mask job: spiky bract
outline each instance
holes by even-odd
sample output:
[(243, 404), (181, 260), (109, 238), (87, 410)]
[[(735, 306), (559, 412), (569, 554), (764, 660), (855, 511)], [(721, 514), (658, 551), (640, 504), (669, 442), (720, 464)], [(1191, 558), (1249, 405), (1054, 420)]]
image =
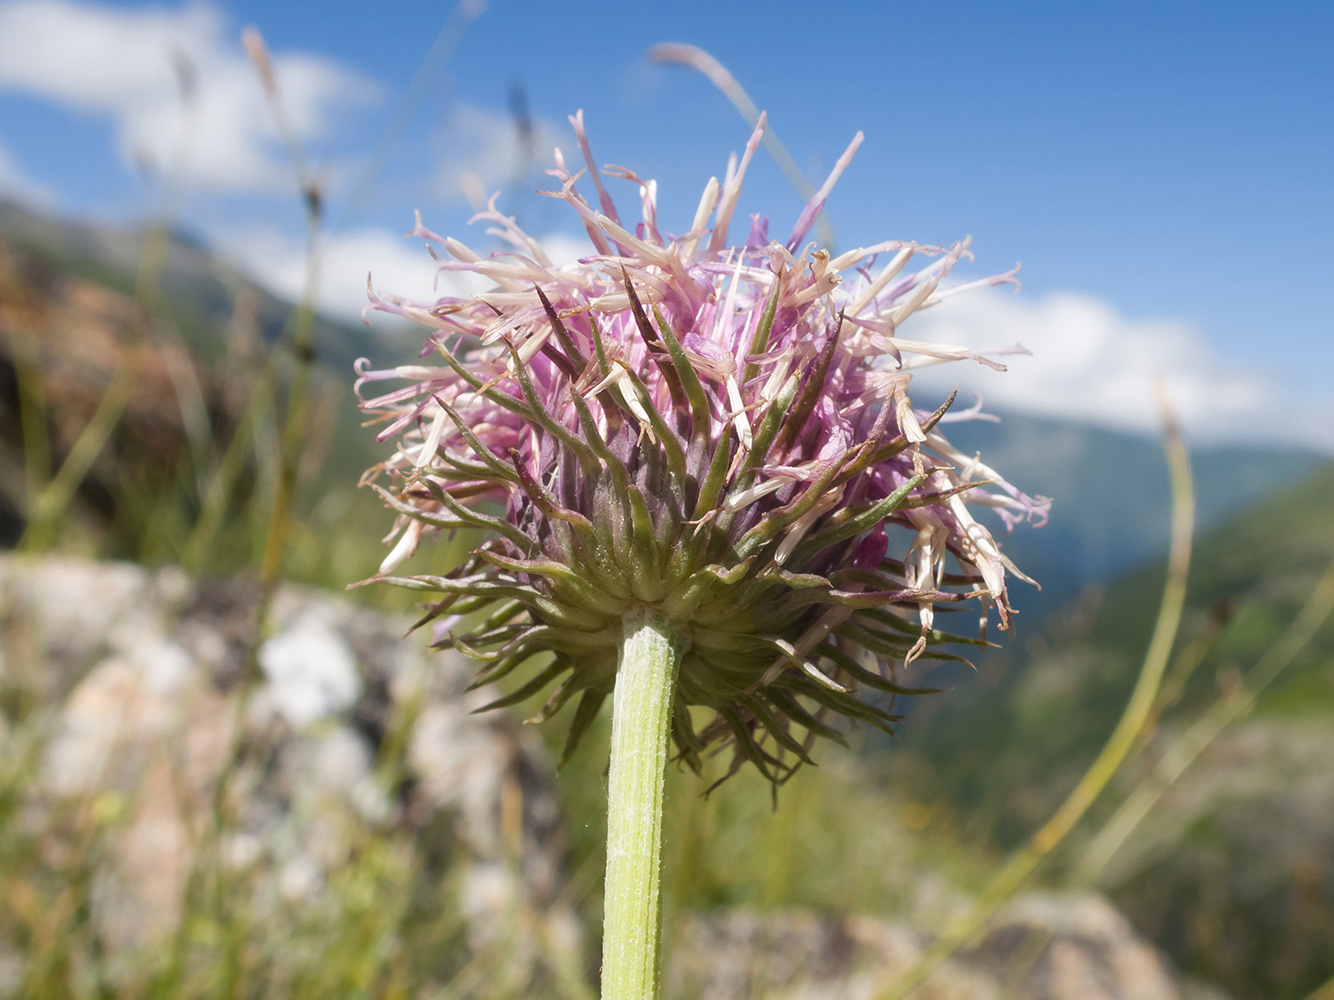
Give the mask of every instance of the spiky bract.
[[(805, 759), (816, 735), (837, 736), (830, 714), (889, 727), (893, 695), (906, 691), (894, 670), (918, 657), (954, 658), (942, 646), (985, 642), (935, 630), (933, 608), (975, 598), (1007, 620), (1005, 570), (1015, 571), (968, 505), (992, 506), (1008, 521), (1045, 517), (1046, 503), (1023, 495), (982, 464), (952, 450), (936, 426), (951, 402), (930, 413), (913, 409), (907, 393), (913, 366), (961, 358), (997, 365), (957, 347), (903, 340), (897, 330), (911, 314), (970, 286), (942, 289), (941, 282), (968, 250), (892, 241), (838, 255), (802, 242), (860, 135), (784, 243), (768, 240), (767, 221), (756, 216), (744, 245), (729, 248), (726, 237), (743, 176), (760, 139), (763, 121), (721, 185), (711, 179), (687, 234), (669, 238), (658, 229), (655, 186), (618, 167), (607, 170), (639, 187), (643, 216), (632, 232), (623, 225), (573, 117), (601, 211), (586, 203), (556, 150), (557, 192), (581, 217), (595, 252), (574, 263), (554, 267), (539, 244), (493, 207), (479, 215), (514, 249), (484, 257), (418, 226), (414, 233), (446, 249), (442, 270), (471, 272), (495, 283), (490, 291), (420, 303), (371, 292), (372, 306), (433, 328), (424, 350), (435, 361), (377, 372), (360, 362), (358, 389), (383, 379), (406, 379), (407, 386), (361, 403), (386, 423), (378, 437), (399, 442), (396, 453), (372, 473), (388, 475), (390, 489), (375, 486), (398, 515), (398, 541), (377, 578), (442, 595), (425, 620), (437, 619), (437, 639), (484, 661), (479, 683), (494, 680), (537, 658), (541, 669), (496, 705), (520, 702), (556, 685), (536, 718), (546, 719), (578, 695), (567, 752), (578, 742), (613, 686), (624, 616), (644, 608), (661, 614), (686, 637), (672, 726), (676, 747), (692, 765), (711, 740), (734, 740), (737, 764), (747, 759), (776, 781)], [(425, 532), (474, 528), (487, 536), (463, 566), (447, 576), (390, 577)], [(713, 718), (697, 729), (689, 706), (711, 708)], [(920, 271), (905, 268), (918, 255), (935, 259)], [(1012, 282), (1012, 272), (973, 284)], [(891, 552), (891, 531), (903, 535), (900, 550)]]

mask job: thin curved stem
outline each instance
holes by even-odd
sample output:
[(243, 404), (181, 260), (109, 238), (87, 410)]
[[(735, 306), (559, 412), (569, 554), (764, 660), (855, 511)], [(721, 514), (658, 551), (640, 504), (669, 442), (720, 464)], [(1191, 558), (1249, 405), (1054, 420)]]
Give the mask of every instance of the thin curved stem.
[(1180, 623), (1184, 605), (1194, 522), (1194, 494), (1188, 454), (1175, 421), (1164, 398), (1161, 402), (1167, 458), (1172, 488), (1172, 529), (1167, 576), (1157, 621), (1136, 685), (1118, 723), (1101, 752), (1060, 807), (1023, 848), (1012, 855), (981, 893), (969, 913), (943, 934), (879, 996), (879, 1000), (898, 1000), (916, 989), (961, 946), (973, 939), (1000, 905), (1010, 898), (1073, 828), (1112, 779), (1135, 744), (1152, 713)]
[(1307, 996), (1306, 1000), (1334, 1000), (1334, 978), (1332, 978)]
[(1332, 561), (1299, 614), (1276, 644), (1271, 646), (1243, 683), (1208, 709), (1164, 754), (1149, 779), (1135, 788), (1087, 849), (1073, 880), (1081, 884), (1093, 884), (1141, 821), (1149, 814), (1162, 796), (1227, 727), (1250, 713), (1263, 692), (1307, 645), (1334, 610), (1334, 563)]
[[(675, 43), (661, 43), (650, 47), (646, 54), (654, 62), (680, 64), (694, 69), (708, 79), (731, 103), (753, 129), (757, 123), (760, 115), (759, 108), (736, 79), (717, 58), (697, 46)], [(779, 139), (774, 129), (767, 126), (761, 141), (796, 192), (807, 201), (815, 197), (816, 190)], [(827, 212), (821, 209), (816, 221), (822, 243), (827, 247), (834, 247), (834, 234)]]

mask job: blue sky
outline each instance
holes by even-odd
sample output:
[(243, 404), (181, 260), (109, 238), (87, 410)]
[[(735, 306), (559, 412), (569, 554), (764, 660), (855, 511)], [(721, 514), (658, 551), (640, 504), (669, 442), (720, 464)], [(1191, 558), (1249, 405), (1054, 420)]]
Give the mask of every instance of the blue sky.
[[(977, 277), (1023, 263), (1020, 299), (987, 297), (918, 331), (978, 341), (1021, 339), (1040, 356), (980, 385), (997, 402), (1133, 428), (1152, 424), (1144, 393), (1128, 388), (1155, 366), (1168, 370), (1186, 416), (1200, 435), (1266, 437), (1274, 414), (1285, 424), (1277, 436), (1334, 446), (1334, 252), (1327, 234), (1334, 219), (1334, 6), (1326, 4), (734, 4), (542, 5), (494, 0), (464, 27), (445, 65), (424, 77), (414, 115), (364, 203), (347, 201), (453, 6), (401, 3), (389, 14), (365, 4), (229, 3), (190, 7), (0, 2), (0, 118), (0, 184), (68, 212), (125, 221), (151, 212), (157, 197), (133, 165), (147, 145), (165, 158), (174, 131), (171, 74), (142, 69), (179, 42), (197, 63), (201, 95), (221, 79), (205, 119), (228, 148), (204, 151), (181, 216), (281, 290), (295, 287), (301, 218), (237, 40), (243, 24), (256, 24), (291, 77), (295, 115), (330, 189), (331, 217), (345, 241), (326, 273), (328, 309), (352, 309), (359, 293), (352, 275), (373, 268), (388, 281), (417, 281), (393, 243), (419, 207), (432, 229), (459, 235), (470, 212), (457, 175), (471, 170), (537, 235), (578, 232), (558, 205), (530, 193), (547, 182), (538, 170), (516, 177), (510, 91), (521, 86), (543, 142), (576, 156), (564, 115), (583, 107), (597, 157), (657, 178), (667, 228), (685, 229), (705, 179), (719, 173), (750, 131), (730, 104), (699, 74), (645, 60), (650, 44), (676, 40), (708, 48), (748, 90), (801, 167), (817, 185), (858, 128), (867, 138), (828, 204), (840, 248), (898, 237), (938, 243), (973, 235)], [(749, 176), (741, 209), (766, 212), (784, 232), (803, 201), (763, 153)], [(61, 77), (33, 54), (82, 24), (87, 48)], [(154, 43), (97, 46), (121, 30)], [(98, 87), (98, 72), (121, 83)]]

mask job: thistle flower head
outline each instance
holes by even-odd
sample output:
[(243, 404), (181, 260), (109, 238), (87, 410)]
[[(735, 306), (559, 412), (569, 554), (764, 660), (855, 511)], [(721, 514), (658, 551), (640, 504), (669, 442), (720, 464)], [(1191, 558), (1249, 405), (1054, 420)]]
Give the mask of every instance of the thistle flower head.
[[(727, 242), (742, 182), (762, 135), (764, 117), (722, 181), (709, 180), (688, 231), (670, 236), (656, 217), (656, 185), (620, 167), (605, 173), (638, 189), (640, 219), (622, 219), (593, 160), (579, 114), (571, 119), (588, 172), (574, 175), (557, 149), (553, 192), (579, 216), (591, 242), (591, 254), (561, 268), (493, 202), (475, 218), (512, 248), (486, 257), (417, 225), (414, 234), (441, 248), (440, 269), (481, 275), (495, 287), (478, 295), (415, 301), (370, 290), (371, 308), (406, 317), (430, 329), (419, 363), (378, 372), (358, 363), (360, 405), (383, 422), (378, 437), (398, 447), (367, 476), (398, 516), (379, 578), (442, 596), (428, 611), (438, 641), (482, 660), (481, 684), (536, 660), (541, 668), (497, 705), (520, 702), (556, 685), (535, 718), (544, 720), (578, 697), (566, 754), (589, 726), (614, 682), (624, 617), (648, 609), (670, 621), (685, 638), (673, 720), (674, 744), (689, 763), (712, 741), (733, 741), (735, 767), (748, 760), (776, 781), (804, 759), (816, 735), (837, 736), (830, 715), (889, 727), (902, 669), (917, 657), (960, 658), (942, 648), (954, 643), (982, 644), (989, 608), (1007, 625), (1006, 573), (1020, 575), (971, 508), (989, 506), (1006, 523), (1045, 519), (1048, 501), (1027, 497), (978, 460), (953, 450), (938, 428), (954, 396), (932, 412), (915, 408), (908, 393), (914, 368), (955, 360), (1001, 366), (959, 347), (903, 339), (899, 330), (912, 314), (973, 286), (1013, 282), (1013, 272), (946, 289), (941, 283), (969, 249), (889, 241), (837, 255), (804, 240), (861, 138), (859, 134), (782, 243), (769, 238), (767, 219), (755, 216), (743, 244)], [(484, 539), (462, 566), (447, 576), (392, 576), (426, 533), (480, 528)], [(935, 608), (979, 600), (984, 633), (976, 639), (935, 629)], [(707, 706), (713, 718), (698, 729), (687, 706)], [(596, 206), (581, 194), (578, 184), (592, 185)], [(406, 383), (377, 395), (380, 381)]]

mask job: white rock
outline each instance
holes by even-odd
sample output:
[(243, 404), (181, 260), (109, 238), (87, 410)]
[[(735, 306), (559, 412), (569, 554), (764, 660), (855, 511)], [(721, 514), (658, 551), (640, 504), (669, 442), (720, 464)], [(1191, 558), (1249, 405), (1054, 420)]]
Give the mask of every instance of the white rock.
[(346, 643), (332, 627), (327, 615), (312, 607), (297, 620), (260, 647), (258, 660), (267, 680), (271, 696), (281, 714), (296, 728), (300, 729), (352, 707), (361, 691), (361, 684), (354, 655)]

